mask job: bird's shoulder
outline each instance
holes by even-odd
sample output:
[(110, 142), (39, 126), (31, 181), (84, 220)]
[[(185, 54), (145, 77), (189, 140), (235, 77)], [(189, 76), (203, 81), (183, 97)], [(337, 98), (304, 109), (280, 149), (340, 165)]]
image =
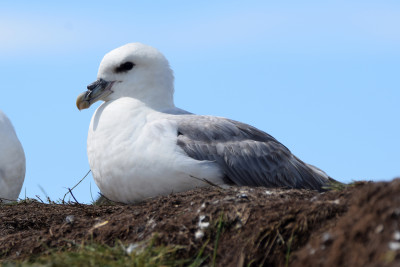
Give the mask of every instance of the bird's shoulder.
[(175, 119), (177, 125), (178, 135), (188, 139), (199, 141), (208, 142), (218, 141), (218, 142), (251, 140), (261, 142), (270, 142), (279, 143), (276, 139), (267, 133), (252, 126), (251, 125), (234, 120), (221, 117), (201, 115), (196, 115), (189, 114), (185, 115), (177, 115)]

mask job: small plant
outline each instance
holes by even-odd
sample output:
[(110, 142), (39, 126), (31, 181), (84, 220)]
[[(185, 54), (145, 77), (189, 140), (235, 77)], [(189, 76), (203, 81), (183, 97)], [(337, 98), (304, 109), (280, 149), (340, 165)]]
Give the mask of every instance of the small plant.
[(32, 258), (21, 262), (3, 262), (3, 266), (18, 266), (22, 267), (31, 266), (92, 266), (132, 266), (136, 267), (153, 266), (187, 266), (190, 260), (175, 260), (175, 254), (181, 247), (161, 246), (154, 246), (154, 238), (148, 242), (144, 242), (134, 246), (135, 248), (131, 250), (132, 244), (127, 248), (120, 244), (113, 246), (93, 243), (89, 244), (81, 244), (69, 250), (48, 250), (46, 254), (41, 256)]

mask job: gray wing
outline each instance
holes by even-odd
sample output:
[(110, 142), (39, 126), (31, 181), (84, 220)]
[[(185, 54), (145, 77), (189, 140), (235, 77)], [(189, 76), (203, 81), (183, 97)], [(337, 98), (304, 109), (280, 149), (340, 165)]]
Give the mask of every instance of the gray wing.
[(328, 183), (328, 176), (323, 176), (321, 170), (319, 173), (293, 155), (287, 148), (270, 135), (249, 125), (232, 120), (218, 117), (190, 115), (177, 115), (178, 131), (178, 139), (177, 144), (185, 151), (187, 155), (197, 160), (207, 160), (217, 162), (224, 172), (225, 176), (224, 178), (227, 182), (243, 186), (254, 186), (300, 188), (312, 189), (322, 191), (322, 187)]

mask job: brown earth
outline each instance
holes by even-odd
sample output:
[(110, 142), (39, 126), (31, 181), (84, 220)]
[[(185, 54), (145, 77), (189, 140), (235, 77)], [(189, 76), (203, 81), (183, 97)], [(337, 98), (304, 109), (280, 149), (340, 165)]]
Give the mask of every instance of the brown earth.
[(75, 204), (46, 204), (33, 201), (24, 201), (16, 205), (0, 205), (0, 263), (30, 258), (34, 255), (48, 253), (49, 249), (72, 250), (83, 242), (93, 242), (110, 245), (121, 242), (127, 246), (140, 241), (152, 239), (158, 245), (181, 246), (176, 256), (183, 259), (194, 258), (204, 246), (203, 255), (212, 255), (217, 240), (217, 266), (400, 266), (400, 179), (396, 179), (389, 183), (358, 183), (344, 190), (321, 193), (305, 190), (294, 190), (236, 187), (225, 189), (215, 187), (199, 189), (157, 198), (133, 205), (103, 205), (99, 206)]

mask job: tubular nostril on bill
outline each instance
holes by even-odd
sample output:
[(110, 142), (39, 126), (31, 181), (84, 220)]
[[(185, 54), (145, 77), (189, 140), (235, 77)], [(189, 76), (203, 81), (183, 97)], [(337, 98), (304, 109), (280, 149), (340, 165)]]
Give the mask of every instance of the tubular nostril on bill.
[(102, 79), (100, 79), (96, 80), (96, 81), (92, 83), (87, 86), (87, 89), (91, 91), (98, 86), (102, 86), (106, 84), (107, 83), (106, 81)]
[(87, 88), (88, 90), (92, 90), (97, 86), (98, 82), (96, 82), (98, 81), (94, 82), (88, 85)]

